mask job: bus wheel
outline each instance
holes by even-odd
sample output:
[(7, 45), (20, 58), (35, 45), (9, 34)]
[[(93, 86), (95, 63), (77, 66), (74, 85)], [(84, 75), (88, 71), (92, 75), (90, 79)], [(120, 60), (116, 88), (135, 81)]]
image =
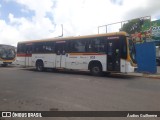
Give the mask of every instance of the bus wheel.
[(9, 64), (3, 64), (0, 66), (5, 67), (9, 66), (7, 65)]
[(36, 66), (36, 70), (42, 72), (44, 68), (44, 66), (42, 61), (37, 61)]
[(102, 66), (98, 64), (93, 64), (90, 69), (91, 74), (95, 76), (101, 76), (102, 74)]

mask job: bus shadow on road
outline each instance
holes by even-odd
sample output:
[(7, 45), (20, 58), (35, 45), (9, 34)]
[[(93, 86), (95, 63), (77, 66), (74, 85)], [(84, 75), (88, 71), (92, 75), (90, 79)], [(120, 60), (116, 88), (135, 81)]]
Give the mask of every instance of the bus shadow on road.
[(9, 68), (15, 68), (17, 66), (10, 65), (6, 66), (0, 65), (0, 69), (6, 68), (4, 69)]
[(132, 76), (124, 74), (121, 74), (117, 73), (119, 74), (117, 74), (115, 73), (111, 74), (105, 77), (111, 78), (124, 79), (130, 80), (132, 79), (139, 78), (136, 76)]
[[(121, 74), (117, 73), (119, 74), (113, 73), (110, 74), (104, 73), (100, 76), (95, 76), (91, 75), (89, 71), (84, 71), (70, 70), (60, 70), (50, 69), (46, 69), (42, 72), (41, 73), (47, 73), (51, 74), (49, 73), (54, 74), (52, 73), (61, 74), (78, 75), (82, 75), (94, 77), (109, 78), (123, 79), (128, 80), (132, 79), (137, 78), (136, 76), (132, 76), (124, 74)], [(36, 69), (32, 68), (22, 68), (22, 70), (25, 70), (39, 73), (41, 72), (36, 71)]]

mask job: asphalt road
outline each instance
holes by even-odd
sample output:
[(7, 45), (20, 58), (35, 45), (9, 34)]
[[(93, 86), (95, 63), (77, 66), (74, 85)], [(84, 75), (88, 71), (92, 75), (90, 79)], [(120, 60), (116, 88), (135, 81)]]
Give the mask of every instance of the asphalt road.
[[(74, 72), (55, 72), (51, 71), (45, 72), (38, 72), (32, 69), (27, 69), (16, 67), (0, 67), (0, 111), (22, 111), (58, 111), (56, 110), (65, 111), (112, 111), (141, 111), (145, 110), (150, 111), (156, 111), (160, 110), (160, 80), (156, 79), (137, 77), (131, 77), (123, 75), (115, 75), (99, 77), (90, 76), (88, 73)], [(73, 118), (67, 118), (68, 120)]]

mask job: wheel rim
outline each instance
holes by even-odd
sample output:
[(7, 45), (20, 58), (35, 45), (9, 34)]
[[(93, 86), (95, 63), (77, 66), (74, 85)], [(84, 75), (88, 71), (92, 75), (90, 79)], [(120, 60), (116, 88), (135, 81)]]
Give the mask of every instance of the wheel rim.
[(38, 65), (38, 70), (41, 71), (41, 66)]
[(157, 67), (159, 64), (159, 62), (157, 60), (156, 63)]
[(97, 73), (95, 74), (100, 73), (100, 68), (98, 66), (94, 66), (96, 67), (93, 67), (92, 71), (94, 72), (92, 73)]
[(41, 65), (43, 64), (39, 63), (37, 65), (37, 69), (38, 71), (42, 71), (43, 66)]

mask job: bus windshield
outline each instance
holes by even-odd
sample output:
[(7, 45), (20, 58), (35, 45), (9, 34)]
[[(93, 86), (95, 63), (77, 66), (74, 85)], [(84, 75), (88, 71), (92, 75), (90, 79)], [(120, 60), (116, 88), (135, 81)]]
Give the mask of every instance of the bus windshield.
[(11, 60), (15, 58), (15, 49), (10, 47), (11, 46), (4, 46), (2, 47), (1, 45), (0, 50), (0, 58), (7, 60)]
[(129, 40), (129, 53), (131, 58), (134, 64), (135, 62), (136, 64), (136, 54), (135, 45), (132, 40), (129, 39), (128, 42)]

